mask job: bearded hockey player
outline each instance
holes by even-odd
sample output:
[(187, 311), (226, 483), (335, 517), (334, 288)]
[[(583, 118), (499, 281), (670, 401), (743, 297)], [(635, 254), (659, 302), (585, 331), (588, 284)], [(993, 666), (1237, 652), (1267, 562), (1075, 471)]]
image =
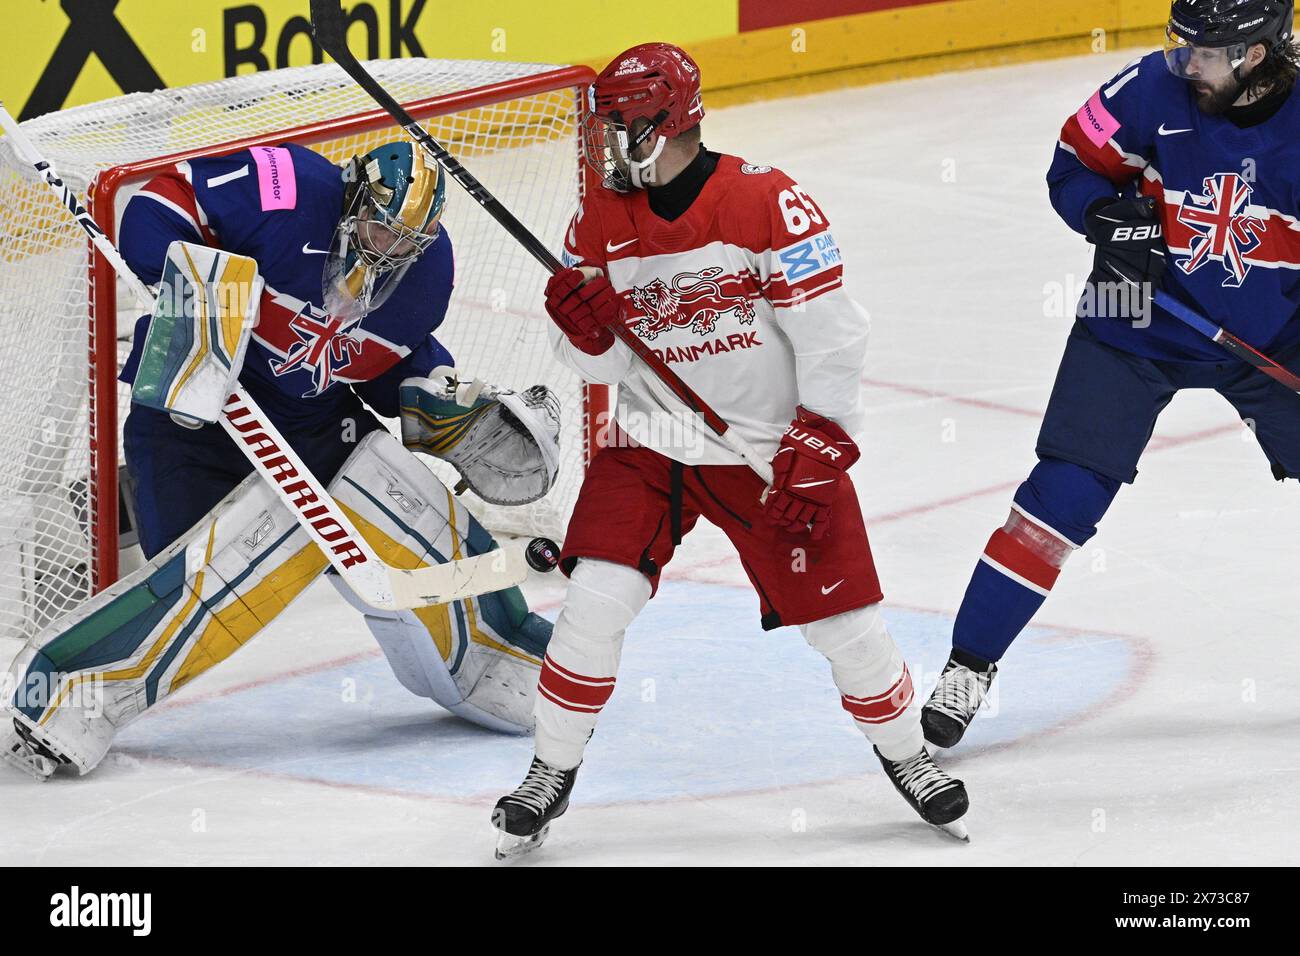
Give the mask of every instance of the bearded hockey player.
[(1286, 366), (1300, 368), (1300, 97), (1295, 90), (1299, 52), (1292, 40), (1294, 0), (1179, 0), (1173, 4), (1165, 48), (1129, 65), (1066, 121), (1048, 177), (1053, 205), (1066, 224), (1095, 244), (1095, 267), (1069, 339), (1038, 440), (1039, 463), (1017, 493), (1006, 526), (992, 534), (955, 620), (952, 655), (922, 717), (928, 741), (945, 748), (958, 743), (990, 689), (1000, 659), (1048, 596), (1069, 554), (1090, 540), (1121, 486), (1136, 479), (1137, 465), (1160, 413), (1182, 389), (1214, 389), (1249, 423), (1277, 480), (1300, 477), (1300, 395), (1238, 361), (1150, 301), (1156, 286)]
[[(653, 43), (632, 47), (597, 77), (586, 156), (602, 183), (592, 185), (568, 232), (565, 253), (570, 267), (550, 279), (546, 301), (557, 353), (588, 380), (619, 385), (616, 436), (590, 465), (568, 529), (560, 564), (569, 577), (567, 596), (542, 668), (536, 703), (536, 755), (521, 786), (498, 802), (493, 816), (502, 857), (538, 846), (550, 822), (565, 811), (586, 744), (614, 687), (625, 631), (653, 594), (682, 537), (703, 517), (728, 534), (758, 595), (765, 630), (793, 624), (829, 661), (842, 704), (871, 743), (893, 784), (925, 821), (963, 834), (968, 800), (963, 784), (936, 768), (925, 751), (911, 676), (880, 615), (881, 591), (849, 470), (860, 454), (852, 435), (862, 418), (860, 387), (868, 320), (843, 289), (840, 255), (823, 211), (798, 184), (777, 170), (704, 149), (699, 71), (688, 55), (672, 45)], [(728, 447), (703, 432), (610, 330), (614, 323), (626, 323), (755, 448), (772, 459), (776, 482), (764, 499), (765, 485)]]
[[(139, 278), (162, 289), (154, 314), (141, 319), (121, 378), (135, 385), (123, 441), (136, 523), (148, 564), (33, 638), (10, 667), (13, 694), (4, 707), (15, 728), (0, 754), (39, 778), (68, 763), (85, 774), (104, 757), (117, 730), (235, 651), (276, 618), (330, 563), (222, 427), (184, 416), (173, 398), (197, 387), (199, 358), (225, 348), (230, 370), (386, 564), (409, 569), (484, 553), (496, 543), (408, 447), (447, 458), (473, 490), (495, 503), (518, 504), (541, 497), (557, 475), (558, 407), (543, 387), (518, 394), (460, 380), (448, 351), (432, 336), (447, 315), (453, 276), (452, 242), (441, 222), (446, 187), (439, 168), (408, 143), (394, 141), (339, 166), (301, 146), (264, 147), (179, 163), (147, 184), (127, 205), (121, 227), (120, 251)], [(517, 588), (403, 612), (372, 609), (331, 573), (335, 585), (363, 615), (402, 685), (466, 719), (508, 734), (530, 730), (532, 696), (551, 625), (530, 612)], [(257, 273), (248, 314), (222, 312), (227, 294), (212, 287)], [(402, 418), (403, 441), (387, 432), (378, 417)], [(215, 392), (219, 406), (232, 387), (228, 381)], [(89, 704), (76, 692), (94, 687)]]

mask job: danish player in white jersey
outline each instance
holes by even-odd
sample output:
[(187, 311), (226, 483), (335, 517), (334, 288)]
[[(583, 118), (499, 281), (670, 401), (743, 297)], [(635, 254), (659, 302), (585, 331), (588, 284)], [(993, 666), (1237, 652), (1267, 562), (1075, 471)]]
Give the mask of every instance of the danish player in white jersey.
[[(614, 686), (625, 630), (656, 590), (661, 570), (700, 517), (727, 533), (758, 595), (765, 630), (792, 624), (828, 659), (843, 705), (869, 740), (893, 783), (924, 820), (964, 837), (965, 787), (935, 766), (925, 751), (912, 678), (878, 611), (882, 597), (857, 497), (846, 471), (860, 456), (852, 436), (862, 417), (860, 385), (869, 320), (843, 289), (840, 255), (824, 213), (799, 185), (779, 171), (706, 150), (702, 143), (699, 69), (687, 54), (670, 44), (637, 45), (616, 58), (596, 79), (584, 153), (596, 176), (567, 234), (566, 268), (550, 280), (546, 292), (556, 354), (587, 380), (618, 386), (616, 425), (610, 443), (595, 456), (581, 489), (560, 560), (570, 583), (538, 683), (535, 757), (522, 785), (495, 805), (499, 858), (539, 845), (551, 820), (565, 811), (587, 741)], [(771, 490), (736, 454), (700, 427), (610, 328), (625, 323), (755, 449), (772, 460), (775, 479)]]

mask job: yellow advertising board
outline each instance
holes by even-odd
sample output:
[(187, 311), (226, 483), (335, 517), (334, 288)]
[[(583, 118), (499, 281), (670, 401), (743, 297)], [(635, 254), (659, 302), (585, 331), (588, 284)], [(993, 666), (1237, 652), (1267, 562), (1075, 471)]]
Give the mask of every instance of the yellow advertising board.
[[(349, 39), (356, 54), (368, 58), (413, 56), (602, 65), (621, 49), (652, 38), (677, 43), (699, 54), (706, 90), (777, 84), (768, 95), (781, 93), (780, 83), (845, 71), (859, 82), (951, 68), (1088, 51), (1100, 33), (1110, 44), (1145, 41), (1168, 14), (1168, 0), (675, 0), (638, 5), (621, 0), (499, 0), (449, 3), (444, 0), (343, 0), (351, 20)], [(22, 118), (131, 91), (181, 86), (267, 69), (320, 61), (310, 35), (309, 0), (4, 0), (5, 30), (0, 68), (0, 98)], [(788, 92), (801, 92), (807, 84), (794, 83)]]
[[(307, 0), (4, 0), (6, 28), (0, 75), (0, 98), (25, 117), (134, 90), (181, 86), (274, 67), (309, 64), (319, 57), (310, 38)], [(359, 55), (371, 57), (415, 56), (536, 62), (579, 62), (646, 40), (645, 8), (607, 0), (566, 0), (565, 4), (498, 0), (482, 3), (429, 0), (350, 0), (344, 4), (351, 17), (350, 44)], [(686, 45), (736, 32), (738, 0), (654, 0), (653, 19), (655, 37)]]

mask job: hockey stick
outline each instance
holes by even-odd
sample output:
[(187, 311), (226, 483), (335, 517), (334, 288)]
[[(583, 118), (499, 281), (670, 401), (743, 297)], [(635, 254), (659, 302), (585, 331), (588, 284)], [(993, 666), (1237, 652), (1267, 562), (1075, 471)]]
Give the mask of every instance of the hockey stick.
[[(311, 0), (310, 8), (313, 33), (318, 44), (356, 82), (450, 175), (515, 239), (551, 274), (563, 270), (563, 264), (447, 150), (429, 135), (365, 68), (349, 50), (346, 38), (347, 22), (340, 0)], [(654, 374), (668, 389), (769, 486), (773, 480), (772, 466), (723, 419), (629, 328), (620, 323), (611, 330)]]
[(1269, 357), (1163, 291), (1157, 291), (1154, 296), (1154, 302), (1177, 319), (1218, 344), (1228, 352), (1294, 391), (1300, 392), (1300, 377)]
[[(522, 548), (500, 549), (453, 562), (409, 570), (385, 564), (357, 530), (321, 482), (309, 470), (243, 387), (238, 384), (222, 409), (221, 424), (230, 437), (314, 541), (346, 583), (364, 602), (378, 609), (397, 610), (451, 602), (514, 586), (527, 578), (527, 562)], [(146, 310), (152, 312), (157, 301), (67, 185), (0, 103), (0, 124), (19, 158), (31, 164)]]

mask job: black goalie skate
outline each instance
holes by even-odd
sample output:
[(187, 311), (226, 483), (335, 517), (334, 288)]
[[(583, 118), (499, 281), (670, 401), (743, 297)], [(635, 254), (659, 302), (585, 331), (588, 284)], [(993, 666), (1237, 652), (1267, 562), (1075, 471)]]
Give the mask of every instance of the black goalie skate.
[(520, 856), (540, 846), (548, 834), (550, 823), (565, 812), (578, 769), (559, 770), (534, 757), (526, 777), (518, 788), (498, 801), (492, 815), (492, 824), (499, 832), (495, 858), (503, 860)]
[(924, 735), (927, 741), (937, 747), (947, 748), (957, 745), (986, 698), (997, 671), (996, 664), (989, 663), (983, 670), (970, 666), (975, 660), (959, 661), (955, 653), (949, 659), (932, 694), (922, 710), (921, 718)]
[(969, 842), (969, 834), (961, 818), (969, 809), (969, 801), (963, 782), (950, 776), (934, 764), (933, 760), (924, 749), (912, 758), (896, 762), (884, 757), (877, 748), (873, 748), (887, 775), (898, 791), (926, 822), (965, 842)]

